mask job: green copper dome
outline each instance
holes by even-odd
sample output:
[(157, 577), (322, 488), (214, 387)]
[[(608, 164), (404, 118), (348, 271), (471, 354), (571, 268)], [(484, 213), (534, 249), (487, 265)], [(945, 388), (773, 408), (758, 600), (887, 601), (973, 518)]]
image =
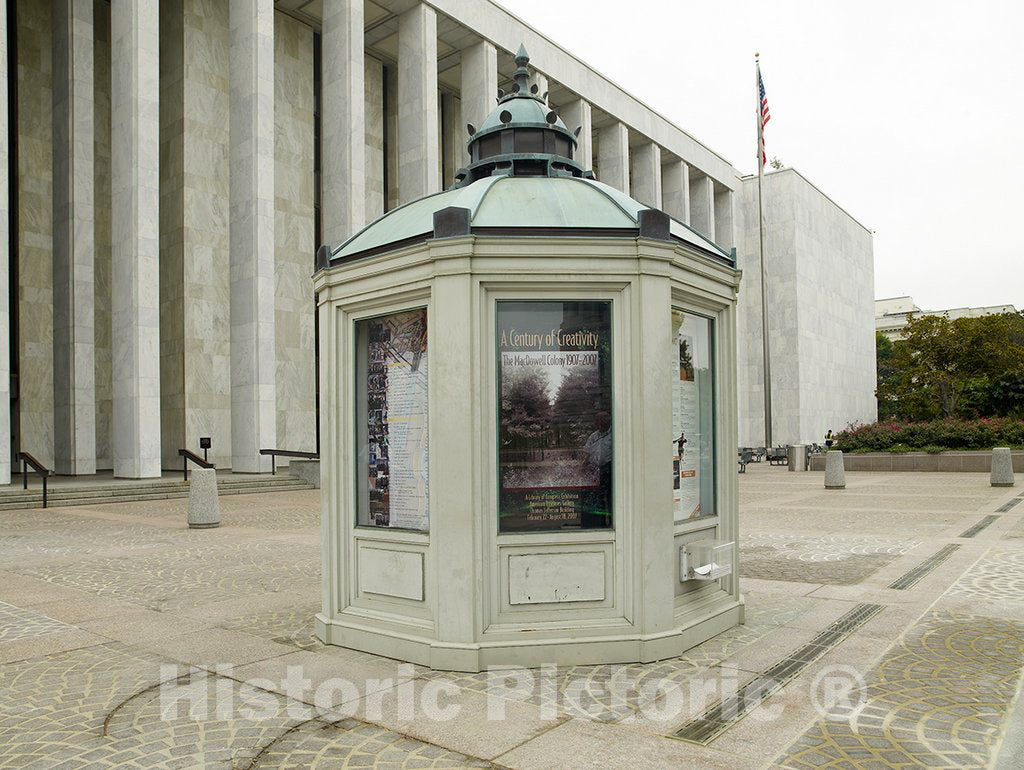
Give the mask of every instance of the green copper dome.
[(461, 187), (491, 175), (584, 177), (593, 175), (573, 159), (577, 141), (576, 136), (547, 104), (547, 94), (537, 94), (537, 86), (529, 86), (528, 56), (522, 45), (516, 55), (516, 67), (511, 93), (499, 93), (498, 104), (478, 128), (468, 123), (467, 128), (471, 136), (468, 145), (472, 163), (456, 173), (453, 187)]
[[(465, 186), (430, 195), (392, 210), (331, 252), (324, 247), (318, 257), (318, 269), (331, 262), (370, 256), (437, 237), (435, 215), (450, 210), (464, 211), (466, 234), (516, 236), (609, 237), (639, 237), (641, 213), (651, 211), (648, 207), (613, 188), (595, 180), (581, 177), (494, 176), (481, 179)], [(732, 257), (711, 241), (685, 225), (664, 215), (668, 225), (667, 239), (685, 244), (707, 255), (732, 262)]]

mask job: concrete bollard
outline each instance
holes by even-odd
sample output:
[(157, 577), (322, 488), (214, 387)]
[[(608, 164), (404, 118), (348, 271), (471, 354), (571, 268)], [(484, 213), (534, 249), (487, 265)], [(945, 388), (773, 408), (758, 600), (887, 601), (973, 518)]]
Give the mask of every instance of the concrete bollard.
[(188, 524), (190, 528), (211, 528), (220, 526), (221, 520), (215, 468), (205, 469), (198, 468), (192, 471), (188, 508)]
[(991, 469), (991, 486), (996, 487), (1012, 487), (1015, 483), (1012, 461), (1011, 450), (1007, 447), (993, 448), (992, 454)]
[(826, 489), (845, 489), (845, 474), (843, 452), (839, 450), (827, 450), (825, 460), (825, 474), (824, 485)]

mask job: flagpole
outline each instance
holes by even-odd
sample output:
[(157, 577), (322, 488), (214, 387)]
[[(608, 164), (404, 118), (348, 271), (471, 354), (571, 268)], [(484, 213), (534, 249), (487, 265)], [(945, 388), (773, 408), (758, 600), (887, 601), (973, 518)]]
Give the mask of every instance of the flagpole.
[(765, 448), (769, 449), (773, 446), (772, 441), (771, 380), (767, 291), (764, 247), (764, 214), (762, 190), (762, 183), (764, 168), (764, 158), (762, 101), (760, 92), (761, 84), (759, 65), (759, 53), (755, 53), (755, 90), (757, 105), (756, 111), (758, 143), (757, 151), (758, 165), (758, 211), (759, 233), (759, 252), (761, 289), (764, 393)]

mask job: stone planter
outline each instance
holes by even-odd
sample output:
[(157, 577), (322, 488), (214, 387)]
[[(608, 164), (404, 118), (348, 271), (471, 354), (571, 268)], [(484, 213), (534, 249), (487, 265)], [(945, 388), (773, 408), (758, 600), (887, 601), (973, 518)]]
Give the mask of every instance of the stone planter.
[[(979, 451), (951, 451), (933, 454), (923, 452), (897, 453), (882, 452), (861, 454), (853, 453), (844, 453), (845, 470), (849, 472), (868, 471), (961, 472), (989, 473), (991, 469), (991, 450)], [(1024, 451), (1016, 450), (1011, 453), (1014, 472), (1024, 474)], [(816, 455), (811, 457), (811, 471), (825, 471), (825, 455)]]

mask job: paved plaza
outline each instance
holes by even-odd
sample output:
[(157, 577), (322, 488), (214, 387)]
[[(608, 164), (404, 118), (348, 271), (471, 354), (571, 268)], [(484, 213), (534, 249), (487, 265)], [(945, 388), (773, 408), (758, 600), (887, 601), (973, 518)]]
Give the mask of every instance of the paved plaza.
[(741, 571), (747, 622), (672, 660), (652, 664), (470, 674), (440, 672), (321, 644), (312, 636), (312, 617), (320, 604), (319, 492), (305, 491), (222, 497), (223, 527), (195, 532), (185, 527), (185, 499), (0, 512), (0, 768), (314, 768), (835, 767), (1024, 767), (1024, 705), (1016, 705), (1024, 653), (1024, 487), (993, 489), (983, 474), (848, 473), (846, 490), (825, 492), (821, 475), (753, 465), (741, 479)]

